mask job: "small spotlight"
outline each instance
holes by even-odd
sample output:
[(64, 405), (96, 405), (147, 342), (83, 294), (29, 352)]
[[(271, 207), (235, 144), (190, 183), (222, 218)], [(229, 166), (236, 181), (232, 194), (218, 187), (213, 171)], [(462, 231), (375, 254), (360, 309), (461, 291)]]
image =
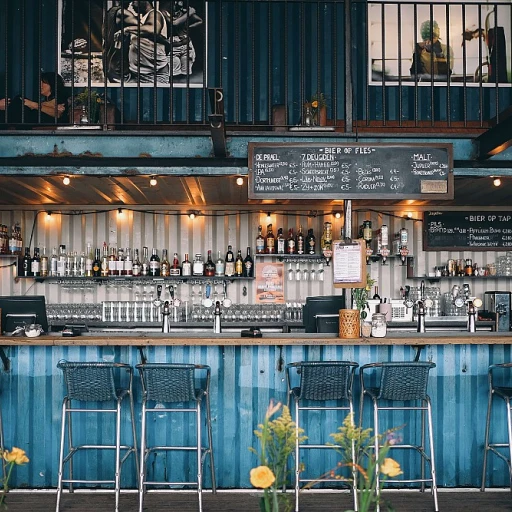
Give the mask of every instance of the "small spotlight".
[(52, 215), (52, 211), (47, 211), (47, 217), (51, 217)]
[(341, 214), (340, 212), (333, 212), (333, 215), (336, 219), (340, 219), (342, 215)]
[(413, 213), (411, 212), (407, 212), (406, 216), (408, 217), (406, 218), (412, 219), (413, 215)]
[(267, 212), (266, 222), (269, 223), (273, 222), (272, 221), (271, 212)]
[(150, 186), (156, 186), (158, 182), (157, 181), (156, 177), (153, 176), (151, 177), (149, 182)]
[(63, 179), (63, 184), (67, 186), (68, 185), (70, 184), (70, 178), (67, 176), (66, 175)]
[(118, 208), (118, 215), (122, 215), (123, 214), (123, 210), (122, 208)]
[(499, 178), (494, 178), (493, 183), (493, 184), (495, 187), (499, 187), (501, 184), (501, 179)]
[(237, 177), (236, 182), (236, 183), (238, 186), (242, 186), (244, 183), (244, 181), (242, 177), (241, 176)]
[(189, 218), (192, 220), (196, 218), (196, 213), (194, 212), (190, 212), (189, 214)]

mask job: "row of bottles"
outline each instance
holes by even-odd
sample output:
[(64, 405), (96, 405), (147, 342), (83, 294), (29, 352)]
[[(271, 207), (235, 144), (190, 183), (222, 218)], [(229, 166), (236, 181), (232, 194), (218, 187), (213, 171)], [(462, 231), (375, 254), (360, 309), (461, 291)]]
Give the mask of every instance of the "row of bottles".
[(32, 256), (29, 247), (25, 248), (25, 254), (21, 261), (19, 275), (25, 277), (78, 277), (145, 276), (153, 277), (202, 276), (254, 277), (254, 266), (250, 247), (247, 248), (247, 254), (244, 260), (240, 249), (235, 257), (230, 244), (224, 259), (219, 250), (217, 260), (213, 262), (211, 249), (205, 263), (202, 254), (197, 254), (191, 263), (188, 253), (180, 264), (177, 252), (170, 261), (167, 249), (163, 249), (160, 257), (156, 248), (153, 248), (150, 257), (148, 247), (143, 247), (141, 256), (138, 249), (134, 249), (133, 256), (130, 248), (108, 248), (105, 241), (102, 251), (97, 247), (93, 252), (91, 244), (87, 244), (87, 249), (79, 254), (75, 251), (66, 252), (66, 245), (60, 245), (58, 253), (55, 247), (50, 257), (47, 255), (46, 248), (40, 249), (36, 247)]
[(10, 236), (9, 237), (8, 226), (0, 224), (0, 255), (21, 255), (22, 253), (23, 239), (22, 241), (21, 228), (18, 222), (12, 227)]
[(276, 236), (273, 232), (273, 226), (269, 223), (264, 237), (262, 231), (262, 225), (258, 226), (258, 234), (256, 240), (256, 254), (297, 254), (301, 255), (308, 254), (312, 255), (316, 254), (316, 239), (312, 228), (308, 229), (307, 235), (304, 235), (302, 227), (300, 225), (297, 232), (294, 236), (294, 229), (289, 227), (287, 239), (283, 233), (283, 228), (279, 228)]

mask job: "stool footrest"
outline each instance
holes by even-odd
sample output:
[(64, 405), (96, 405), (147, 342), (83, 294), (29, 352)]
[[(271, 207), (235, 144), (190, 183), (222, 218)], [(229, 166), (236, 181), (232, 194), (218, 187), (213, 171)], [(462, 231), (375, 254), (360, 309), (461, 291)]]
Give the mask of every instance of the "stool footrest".
[(63, 485), (65, 483), (80, 483), (109, 484), (115, 484), (115, 480), (93, 480), (73, 479), (63, 479), (62, 481)]
[(430, 479), (398, 479), (400, 480), (394, 479), (387, 479), (386, 478), (385, 483), (425, 483), (432, 482), (432, 478), (428, 478)]
[(198, 485), (197, 481), (187, 482), (188, 481), (182, 482), (174, 482), (154, 481), (143, 481), (142, 484), (145, 485), (161, 485), (165, 486), (178, 485), (188, 485), (198, 487)]

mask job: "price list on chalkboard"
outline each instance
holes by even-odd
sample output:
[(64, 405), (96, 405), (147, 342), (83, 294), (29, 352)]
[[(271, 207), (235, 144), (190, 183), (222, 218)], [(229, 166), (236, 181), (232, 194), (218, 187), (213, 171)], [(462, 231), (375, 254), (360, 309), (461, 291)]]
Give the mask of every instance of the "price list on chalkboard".
[(322, 199), (381, 198), (420, 198), (453, 199), (452, 148), (451, 144), (391, 144), (285, 143), (249, 143), (249, 198), (299, 198)]
[(512, 212), (491, 211), (487, 212), (449, 211), (430, 211), (424, 213), (424, 233), (423, 244), (425, 250), (469, 250), (473, 251), (486, 250), (502, 250), (506, 248), (512, 248)]

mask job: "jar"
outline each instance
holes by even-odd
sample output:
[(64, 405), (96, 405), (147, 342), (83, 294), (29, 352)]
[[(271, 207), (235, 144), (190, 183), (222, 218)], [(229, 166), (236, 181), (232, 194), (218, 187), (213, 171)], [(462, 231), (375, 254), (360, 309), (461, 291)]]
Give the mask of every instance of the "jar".
[(387, 332), (386, 315), (381, 313), (374, 313), (372, 316), (372, 324), (371, 337), (385, 337)]
[(194, 276), (200, 276), (204, 275), (204, 264), (202, 254), (196, 254), (193, 263), (192, 272)]

